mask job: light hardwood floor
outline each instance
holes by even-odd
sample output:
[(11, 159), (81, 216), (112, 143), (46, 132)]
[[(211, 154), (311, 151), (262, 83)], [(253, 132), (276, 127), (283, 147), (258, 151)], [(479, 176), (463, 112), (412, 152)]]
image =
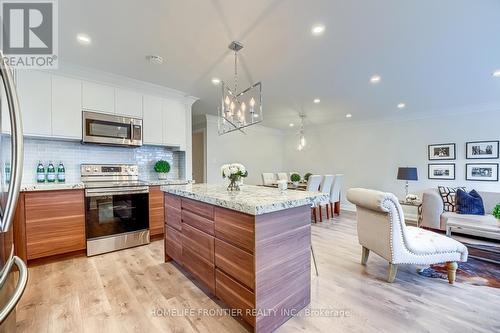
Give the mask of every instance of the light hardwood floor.
[[(83, 257), (62, 260), (44, 265), (31, 267), (28, 287), (18, 307), (18, 331), (27, 332), (247, 332), (237, 321), (227, 316), (212, 317), (200, 315), (167, 317), (154, 315), (153, 309), (219, 309), (219, 305), (201, 291), (172, 264), (163, 262), (163, 241), (155, 241), (149, 245), (89, 258)], [(314, 310), (328, 309), (346, 313), (337, 317), (324, 316), (325, 313), (309, 316), (303, 312), (283, 325), (277, 332), (487, 332), (500, 331), (500, 289), (457, 283), (451, 287), (446, 280), (424, 278), (417, 275), (414, 266), (401, 266), (394, 284), (386, 283), (387, 263), (375, 254), (371, 254), (366, 267), (360, 266), (361, 248), (357, 242), (354, 215), (345, 212), (341, 217), (314, 225), (312, 229), (312, 239), (318, 263), (320, 277), (312, 276), (312, 302), (309, 309)]]

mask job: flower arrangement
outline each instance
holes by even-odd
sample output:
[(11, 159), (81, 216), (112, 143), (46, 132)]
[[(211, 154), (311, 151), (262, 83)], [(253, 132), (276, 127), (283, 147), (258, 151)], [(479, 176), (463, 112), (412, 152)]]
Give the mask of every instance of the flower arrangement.
[(171, 167), (170, 166), (169, 162), (168, 162), (164, 160), (160, 160), (155, 163), (154, 168), (155, 172), (157, 172), (159, 177), (159, 179), (165, 179), (167, 178), (167, 174), (170, 170)]
[(496, 205), (492, 213), (495, 218), (500, 219), (500, 203)]
[(309, 178), (312, 174), (313, 173), (309, 173), (309, 172), (304, 175), (304, 180), (307, 182)]
[(248, 172), (243, 164), (236, 163), (226, 164), (221, 167), (221, 173), (223, 178), (227, 178), (231, 181), (227, 189), (230, 191), (240, 191), (239, 183), (241, 179), (248, 176)]

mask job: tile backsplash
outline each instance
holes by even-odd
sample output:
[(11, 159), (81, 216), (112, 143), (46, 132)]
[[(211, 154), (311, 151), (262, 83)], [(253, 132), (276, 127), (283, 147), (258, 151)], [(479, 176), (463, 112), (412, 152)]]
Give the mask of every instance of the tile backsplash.
[(35, 182), (36, 177), (36, 167), (40, 159), (46, 166), (50, 160), (55, 164), (56, 168), (61, 160), (66, 168), (66, 178), (67, 182), (80, 182), (80, 164), (85, 163), (122, 163), (137, 164), (139, 167), (140, 178), (145, 180), (158, 178), (153, 168), (156, 161), (160, 159), (167, 160), (171, 165), (171, 170), (168, 176), (169, 179), (185, 179), (185, 153), (172, 150), (166, 147), (152, 146), (147, 145), (137, 148), (115, 147), (87, 144), (71, 141), (63, 141), (29, 138), (25, 138), (24, 143), (24, 157), (23, 183), (30, 183)]

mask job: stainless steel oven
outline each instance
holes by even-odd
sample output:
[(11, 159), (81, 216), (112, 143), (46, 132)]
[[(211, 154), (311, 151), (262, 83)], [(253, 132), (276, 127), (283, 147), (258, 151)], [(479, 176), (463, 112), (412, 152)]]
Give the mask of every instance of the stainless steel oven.
[(83, 121), (83, 134), (82, 143), (94, 143), (111, 145), (132, 146), (141, 146), (143, 137), (142, 128), (142, 119), (106, 114), (87, 111), (82, 111)]
[(149, 243), (149, 187), (138, 179), (137, 165), (82, 165), (82, 179), (85, 184), (86, 229), (87, 247), (87, 255), (94, 255)]

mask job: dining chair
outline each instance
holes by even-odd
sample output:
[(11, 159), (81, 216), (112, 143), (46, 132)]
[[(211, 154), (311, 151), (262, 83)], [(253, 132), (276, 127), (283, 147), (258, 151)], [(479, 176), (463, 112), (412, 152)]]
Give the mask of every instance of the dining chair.
[(332, 217), (333, 218), (335, 212), (336, 215), (340, 215), (340, 201), (341, 191), (344, 175), (342, 174), (336, 174), (333, 183), (332, 188), (330, 194), (330, 209)]
[[(306, 189), (307, 191), (316, 192), (320, 189), (319, 188), (321, 182), (322, 176), (320, 175), (311, 175), (308, 180)], [(316, 206), (313, 206), (312, 209), (314, 220), (315, 223), (317, 223), (317, 217), (316, 210)]]
[(277, 173), (277, 179), (279, 180), (283, 180), (287, 181), (289, 180), (288, 178), (288, 174), (285, 172), (281, 172)]
[[(330, 195), (334, 178), (334, 176), (332, 175), (325, 175), (322, 180), (320, 187), (320, 192), (327, 195)], [(327, 200), (318, 203), (320, 222), (322, 222), (322, 207), (324, 204), (326, 208), (327, 218), (329, 219), (329, 209), (330, 198), (326, 199)], [(333, 218), (333, 213), (332, 216)]]
[(265, 185), (270, 185), (274, 183), (276, 181), (274, 173), (262, 173), (262, 184)]

